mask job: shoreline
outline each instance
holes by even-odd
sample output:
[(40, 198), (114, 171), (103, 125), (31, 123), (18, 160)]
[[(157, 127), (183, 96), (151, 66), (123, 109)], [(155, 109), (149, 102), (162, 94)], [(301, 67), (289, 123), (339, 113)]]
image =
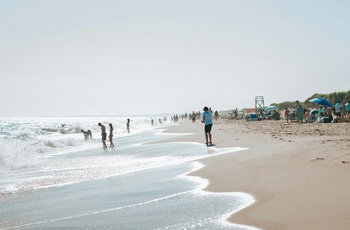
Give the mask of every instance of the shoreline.
[[(227, 220), (229, 214), (246, 205), (245, 197), (238, 193), (221, 194), (217, 196), (203, 190), (208, 185), (208, 180), (199, 177), (189, 180), (187, 175), (203, 166), (196, 160), (190, 161), (186, 160), (178, 164), (171, 164), (166, 167), (157, 167), (104, 178), (82, 181), (62, 186), (55, 186), (48, 189), (38, 189), (14, 194), (8, 202), (4, 202), (1, 211), (2, 216), (0, 223), (0, 228), (8, 229), (15, 228), (92, 228), (97, 229), (105, 226), (121, 228), (135, 228), (156, 229), (168, 226), (190, 228), (194, 226), (205, 226), (209, 229), (217, 229), (216, 226), (226, 226), (230, 229), (235, 229)], [(188, 150), (187, 143), (170, 143), (163, 146), (169, 146), (161, 153), (169, 153), (172, 149), (186, 157), (193, 151), (185, 152), (180, 149)], [(188, 143), (189, 146), (193, 146), (194, 154), (199, 148), (205, 157), (207, 148), (196, 143)], [(128, 155), (128, 151), (122, 151), (118, 158), (120, 161), (123, 154)], [(159, 146), (154, 145), (152, 150), (147, 153), (156, 152)], [(87, 156), (86, 152), (73, 155)], [(116, 216), (124, 221), (115, 221)], [(100, 156), (102, 149), (94, 155)], [(138, 146), (137, 148), (145, 149), (145, 146)], [(159, 224), (163, 216), (165, 221)], [(232, 200), (232, 195), (239, 198)], [(135, 218), (139, 220), (134, 222)], [(172, 159), (167, 161), (172, 162)]]
[[(205, 167), (188, 175), (203, 177), (209, 180), (209, 185), (205, 190), (213, 192), (242, 192), (250, 194), (255, 198), (256, 202), (244, 209), (230, 216), (228, 222), (265, 229), (346, 229), (350, 224), (350, 212), (348, 208), (350, 201), (348, 194), (350, 190), (350, 182), (348, 178), (350, 171), (350, 146), (349, 123), (315, 124), (308, 124), (286, 123), (286, 121), (257, 121), (247, 122), (243, 120), (219, 120), (213, 124), (213, 142), (217, 148), (232, 147), (249, 148), (234, 154), (225, 154), (199, 160)], [(179, 125), (167, 127), (166, 133), (193, 133), (164, 140), (164, 142), (195, 142), (204, 143), (204, 126), (199, 122), (182, 121)]]

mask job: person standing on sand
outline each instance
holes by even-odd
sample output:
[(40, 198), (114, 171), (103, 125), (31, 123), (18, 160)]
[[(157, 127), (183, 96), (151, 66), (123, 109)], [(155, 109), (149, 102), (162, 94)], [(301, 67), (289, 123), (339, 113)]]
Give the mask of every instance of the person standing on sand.
[(205, 133), (206, 145), (208, 146), (212, 146), (212, 137), (211, 133), (212, 125), (212, 114), (207, 110), (209, 110), (208, 107), (204, 107), (203, 111), (204, 110), (202, 123), (205, 123)]
[(196, 115), (194, 111), (192, 113), (192, 122), (193, 124), (196, 120)]
[(214, 114), (214, 115), (216, 122), (219, 116), (217, 109)]
[(102, 127), (101, 128), (101, 132), (103, 147), (105, 150), (107, 147), (106, 143), (106, 139), (107, 133), (106, 135), (106, 130), (105, 126), (100, 123), (98, 123), (98, 126)]
[(341, 113), (342, 109), (341, 102), (339, 99), (335, 105), (335, 114), (336, 118), (340, 118), (341, 117)]
[(114, 147), (113, 140), (113, 127), (111, 123), (109, 124), (110, 130), (109, 138), (110, 146), (112, 149)]
[(296, 112), (297, 118), (298, 123), (302, 124), (303, 122), (304, 110), (300, 104), (299, 104)]
[(286, 121), (287, 119), (287, 124), (290, 116), (290, 112), (286, 106), (285, 111), (285, 115), (284, 113), (285, 117)]

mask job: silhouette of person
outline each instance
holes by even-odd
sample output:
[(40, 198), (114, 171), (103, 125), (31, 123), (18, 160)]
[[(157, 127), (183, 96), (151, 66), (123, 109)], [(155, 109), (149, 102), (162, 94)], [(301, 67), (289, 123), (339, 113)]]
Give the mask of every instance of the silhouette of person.
[(84, 131), (83, 128), (81, 131), (84, 135), (85, 140), (87, 140), (89, 136), (89, 132), (88, 131)]
[(128, 117), (127, 121), (127, 125), (126, 123), (127, 126), (127, 130), (129, 134), (130, 132), (130, 119)]
[(101, 128), (101, 132), (103, 147), (105, 150), (107, 147), (106, 143), (106, 139), (107, 133), (106, 135), (106, 130), (105, 126), (100, 123), (98, 123), (98, 126), (102, 127)]
[(92, 134), (91, 130), (86, 131), (88, 132), (90, 139), (92, 139)]
[(110, 129), (109, 138), (110, 146), (111, 148), (114, 147), (113, 140), (113, 127), (111, 123), (109, 125)]

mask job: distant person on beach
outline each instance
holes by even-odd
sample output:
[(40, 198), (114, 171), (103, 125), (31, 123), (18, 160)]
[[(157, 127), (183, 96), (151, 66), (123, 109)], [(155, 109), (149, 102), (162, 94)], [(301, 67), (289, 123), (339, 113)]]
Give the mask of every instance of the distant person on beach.
[(101, 132), (103, 147), (105, 150), (107, 147), (106, 143), (106, 139), (107, 133), (106, 135), (106, 130), (105, 126), (100, 123), (98, 123), (98, 126), (102, 127), (101, 128)]
[(92, 134), (91, 130), (86, 131), (88, 132), (90, 139), (92, 139)]
[(302, 124), (303, 122), (304, 114), (304, 110), (300, 104), (299, 104), (297, 109), (296, 112), (297, 119), (298, 123)]
[(214, 114), (214, 115), (216, 122), (219, 116), (217, 109)]
[(340, 118), (341, 116), (341, 111), (342, 109), (341, 102), (339, 99), (335, 105), (335, 114), (336, 118)]
[(332, 107), (328, 107), (326, 108), (328, 119), (329, 122), (327, 123), (331, 123), (333, 120), (334, 119), (333, 114), (333, 108)]
[(290, 115), (290, 110), (289, 112), (288, 108), (285, 108), (285, 114), (284, 112), (285, 119), (287, 120), (287, 124), (288, 123)]
[(346, 103), (344, 102), (342, 103), (342, 107), (341, 111), (342, 117), (344, 117), (345, 118), (347, 114), (346, 107)]
[(81, 130), (81, 131), (84, 135), (85, 140), (87, 140), (89, 136), (89, 132), (87, 131)]
[(127, 125), (126, 123), (128, 133), (130, 133), (130, 120), (128, 117), (127, 121)]
[(193, 110), (192, 115), (192, 123), (196, 122), (196, 114)]
[(109, 136), (110, 147), (113, 148), (114, 147), (113, 140), (113, 127), (111, 123), (109, 124), (110, 130), (110, 132), (108, 138)]
[(318, 112), (318, 120), (319, 122), (321, 118), (324, 117), (324, 112), (325, 112), (322, 105), (321, 107), (320, 105)]
[(205, 123), (205, 133), (206, 145), (208, 146), (212, 146), (212, 137), (211, 133), (212, 125), (212, 115), (209, 111), (208, 107), (204, 107), (204, 111), (203, 116), (202, 123)]
[(347, 116), (349, 116), (350, 114), (350, 101), (349, 99), (348, 103), (347, 103), (345, 108), (347, 112)]

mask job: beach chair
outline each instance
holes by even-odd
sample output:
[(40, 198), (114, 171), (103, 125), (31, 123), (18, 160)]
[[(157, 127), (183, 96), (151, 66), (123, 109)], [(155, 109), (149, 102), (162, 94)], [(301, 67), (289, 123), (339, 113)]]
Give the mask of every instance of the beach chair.
[(247, 121), (256, 121), (258, 118), (256, 114), (249, 114), (247, 117)]

